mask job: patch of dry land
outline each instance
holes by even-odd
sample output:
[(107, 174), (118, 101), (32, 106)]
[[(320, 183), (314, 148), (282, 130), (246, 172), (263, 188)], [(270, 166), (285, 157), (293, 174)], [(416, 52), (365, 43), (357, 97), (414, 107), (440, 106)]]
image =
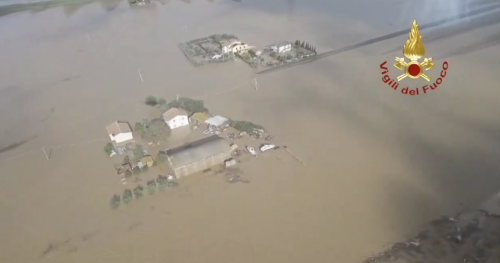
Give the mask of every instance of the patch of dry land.
[[(14, 13), (0, 18), (0, 179), (0, 255), (1, 262), (187, 262), (287, 262), (360, 262), (418, 231), (421, 226), (432, 219), (477, 206), (500, 188), (498, 165), (500, 154), (498, 109), (499, 11), (492, 6), (487, 13), (457, 22), (422, 30), (427, 56), (435, 58), (436, 70), (427, 74), (436, 79), (441, 65), (445, 60), (449, 62), (447, 77), (437, 89), (418, 96), (404, 95), (383, 83), (379, 65), (386, 60), (393, 79), (399, 74), (393, 66), (407, 38), (407, 33), (303, 65), (258, 76), (258, 87), (252, 87), (254, 71), (241, 60), (198, 68), (193, 67), (178, 48), (179, 43), (220, 32), (230, 32), (258, 47), (280, 40), (305, 39), (320, 50), (331, 50), (409, 28), (414, 19), (423, 24), (488, 4), (488, 1), (424, 1), (274, 1), (220, 1), (171, 1), (131, 9), (127, 2), (116, 2), (114, 6), (95, 3), (76, 9), (61, 7), (38, 12)], [(125, 190), (103, 148), (109, 139), (103, 127), (116, 120), (142, 121), (151, 109), (142, 102), (150, 93), (170, 101), (178, 96), (202, 99), (211, 112), (233, 119), (252, 121), (262, 126), (303, 161), (304, 166), (290, 156), (263, 155), (238, 164), (248, 184), (228, 184), (221, 174), (188, 176), (179, 186), (112, 210), (109, 205), (111, 195)], [(424, 86), (427, 82), (403, 80), (399, 86)], [(42, 148), (51, 156), (46, 160)]]

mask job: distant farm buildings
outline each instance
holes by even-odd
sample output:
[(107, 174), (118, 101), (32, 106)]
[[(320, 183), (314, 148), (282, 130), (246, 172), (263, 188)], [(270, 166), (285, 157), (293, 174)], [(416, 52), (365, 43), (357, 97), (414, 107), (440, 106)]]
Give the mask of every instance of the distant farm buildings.
[(169, 163), (177, 178), (209, 169), (214, 166), (219, 165), (223, 165), (226, 160), (231, 159), (231, 148), (227, 141), (216, 135), (214, 135), (200, 140), (191, 142), (189, 143), (166, 151)]
[(128, 141), (133, 140), (132, 128), (128, 122), (120, 121), (116, 121), (106, 127), (106, 130), (109, 136), (111, 141), (116, 143), (120, 143)]

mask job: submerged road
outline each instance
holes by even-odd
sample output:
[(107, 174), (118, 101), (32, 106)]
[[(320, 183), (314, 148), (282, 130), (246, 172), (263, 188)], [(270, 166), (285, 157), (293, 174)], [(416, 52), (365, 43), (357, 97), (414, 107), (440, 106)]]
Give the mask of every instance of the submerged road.
[[(394, 38), (408, 34), (410, 28), (402, 30), (396, 32), (375, 38), (364, 41), (351, 45), (330, 51), (322, 53), (317, 55), (312, 58), (291, 63), (275, 67), (258, 72), (255, 74), (262, 75), (267, 74), (295, 66), (313, 62), (314, 61), (332, 56), (341, 53), (373, 44)], [(456, 21), (473, 16), (482, 14), (488, 12), (494, 11), (500, 9), (500, 3), (497, 3), (480, 8), (467, 12), (462, 13), (443, 19), (425, 24), (419, 25), (419, 30), (427, 29), (439, 26), (447, 23)], [(498, 17), (498, 21), (500, 21), (500, 17)]]

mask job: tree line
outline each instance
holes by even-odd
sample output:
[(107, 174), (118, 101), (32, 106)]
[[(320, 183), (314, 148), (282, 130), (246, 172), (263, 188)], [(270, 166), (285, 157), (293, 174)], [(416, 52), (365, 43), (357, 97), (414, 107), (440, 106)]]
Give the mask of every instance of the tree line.
[[(139, 199), (143, 197), (144, 187), (139, 184), (133, 190), (129, 189), (124, 190), (121, 196), (117, 194), (113, 195), (110, 201), (110, 205), (112, 209), (117, 209), (122, 202), (126, 204), (130, 203), (134, 198)], [(178, 183), (174, 181), (169, 180), (166, 176), (162, 175), (158, 175), (158, 178), (155, 180), (151, 180), (147, 182), (147, 189), (149, 194), (151, 195), (155, 194), (157, 190), (164, 191), (168, 187), (177, 187)]]
[(294, 43), (295, 46), (303, 48), (312, 52), (315, 54), (317, 54), (316, 47), (307, 42), (298, 40), (297, 39)]

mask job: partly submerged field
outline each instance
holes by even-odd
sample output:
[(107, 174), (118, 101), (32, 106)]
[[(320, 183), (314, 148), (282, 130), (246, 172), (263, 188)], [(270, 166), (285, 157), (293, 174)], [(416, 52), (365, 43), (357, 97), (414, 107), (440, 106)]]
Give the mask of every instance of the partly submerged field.
[[(446, 59), (450, 64), (449, 74), (439, 89), (418, 97), (403, 96), (382, 83), (379, 65), (386, 60), (390, 66), (395, 56), (399, 56), (407, 36), (401, 36), (314, 62), (259, 77), (257, 91), (248, 84), (254, 73), (242, 61), (200, 69), (193, 68), (177, 47), (178, 43), (219, 32), (233, 32), (245, 41), (259, 47), (278, 40), (303, 39), (315, 44), (319, 51), (334, 49), (408, 28), (414, 18), (423, 23), (462, 11), (462, 7), (450, 6), (442, 1), (419, 12), (407, 3), (387, 0), (383, 2), (241, 2), (172, 2), (142, 9), (130, 9), (125, 1), (111, 11), (96, 3), (72, 12), (57, 8), (34, 14), (24, 12), (2, 17), (0, 25), (0, 108), (2, 124), (0, 128), (0, 234), (4, 237), (0, 247), (1, 262), (216, 262), (288, 262), (323, 261), (358, 262), (412, 232), (429, 219), (477, 205), (498, 189), (498, 99), (495, 64), (498, 60), (498, 12), (492, 7), (490, 12), (453, 26), (444, 25), (422, 32), (428, 55), (434, 57), (437, 67)], [(251, 184), (231, 185), (215, 176), (193, 178), (178, 190), (144, 199), (114, 212), (109, 209), (108, 201), (112, 194), (123, 190), (112, 166), (102, 152), (106, 125), (117, 119), (139, 121), (149, 112), (141, 100), (151, 94), (170, 99), (177, 95), (203, 98), (212, 112), (261, 124), (305, 161), (305, 167), (284, 156), (284, 163), (266, 157), (244, 164), (242, 168)], [(50, 163), (38, 149), (43, 146), (53, 149)], [(140, 68), (145, 82), (137, 76)], [(365, 10), (381, 10), (376, 15)]]

